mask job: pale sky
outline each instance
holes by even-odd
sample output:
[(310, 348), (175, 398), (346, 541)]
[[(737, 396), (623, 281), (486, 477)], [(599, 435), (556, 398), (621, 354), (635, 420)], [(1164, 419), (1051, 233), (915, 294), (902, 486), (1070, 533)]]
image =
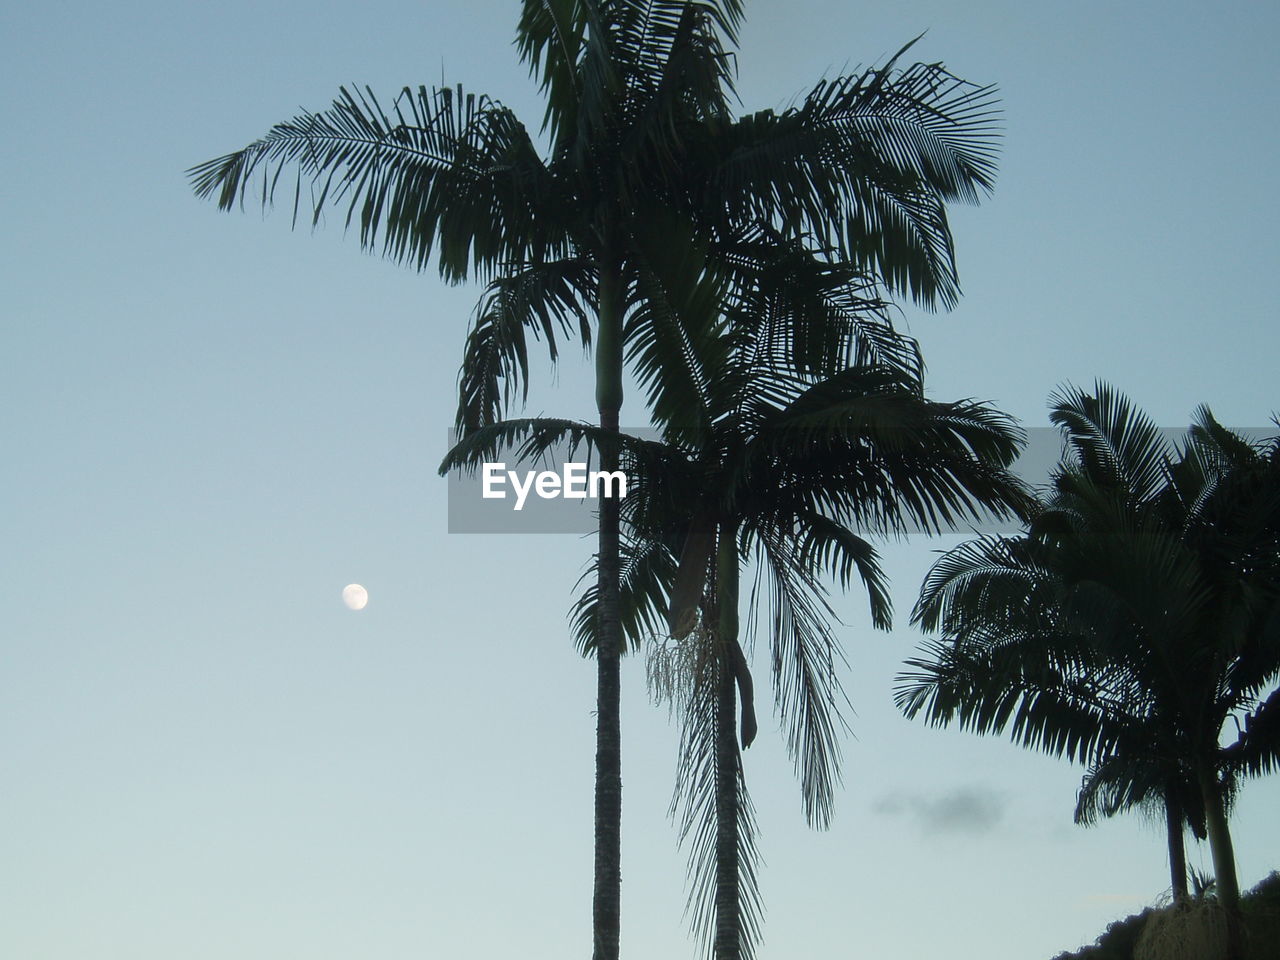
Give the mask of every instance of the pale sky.
[[(190, 195), (185, 168), (243, 145), (302, 108), (326, 108), (340, 84), (367, 83), (389, 100), (404, 84), (460, 83), (503, 100), (534, 126), (542, 114), (513, 46), (514, 2), (324, 4), (263, 0), (193, 4), (7, 4), (0, 13), (3, 145), (0, 526), (0, 955), (25, 960), (312, 960), (585, 956), (589, 952), (594, 665), (573, 652), (564, 617), (592, 544), (576, 537), (447, 535), (444, 480), (437, 478), (465, 331), (477, 293), (363, 254), (337, 220), (291, 232), (287, 211), (225, 215)], [(953, 216), (965, 297), (951, 315), (903, 314), (922, 342), (935, 398), (981, 397), (1037, 427), (1056, 384), (1110, 379), (1165, 426), (1182, 426), (1202, 401), (1233, 426), (1266, 426), (1276, 402), (1277, 102), (1274, 47), (1280, 8), (1262, 3), (769, 2), (751, 1), (739, 59), (744, 110), (785, 105), (823, 76), (881, 59), (926, 29), (914, 55), (1003, 90), (1006, 135), (995, 196)], [(853, 726), (833, 828), (810, 832), (774, 720), (744, 758), (762, 829), (766, 923), (760, 958), (878, 955), (1048, 960), (1158, 897), (1168, 884), (1162, 828), (1131, 815), (1085, 831), (1070, 823), (1079, 770), (1001, 742), (906, 722), (890, 704), (891, 678), (921, 637), (904, 622), (934, 551), (957, 542), (916, 537), (884, 548), (900, 622), (892, 635), (869, 630), (861, 595), (843, 597)], [(645, 697), (642, 663), (624, 663), (623, 957), (694, 956), (682, 914), (684, 861), (667, 815), (678, 731)], [(1247, 783), (1232, 821), (1242, 884), (1280, 867), (1280, 783)], [(539, 369), (529, 412), (591, 418), (590, 370), (571, 351), (555, 377)], [(369, 588), (367, 609), (347, 611), (340, 590), (353, 581)], [(640, 393), (632, 390), (622, 422), (644, 424)], [(1208, 852), (1192, 845), (1191, 864), (1209, 869)]]

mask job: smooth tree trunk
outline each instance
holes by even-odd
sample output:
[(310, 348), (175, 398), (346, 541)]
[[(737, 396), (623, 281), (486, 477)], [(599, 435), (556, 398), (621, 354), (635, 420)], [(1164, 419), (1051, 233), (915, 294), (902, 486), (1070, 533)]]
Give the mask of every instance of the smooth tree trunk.
[[(619, 603), (620, 583), (619, 548), (619, 500), (613, 497), (602, 497), (599, 504), (597, 675), (597, 732), (594, 822), (593, 960), (619, 960), (621, 859), (621, 801), (620, 664), (622, 637)], [(596, 350), (596, 397), (602, 430), (617, 434), (622, 397), (622, 281), (619, 263), (607, 244), (600, 271), (599, 316)], [(604, 443), (600, 449), (601, 470), (610, 472), (619, 469), (618, 447)]]
[(1240, 895), (1233, 846), (1229, 830), (1221, 788), (1212, 761), (1202, 761), (1197, 774), (1204, 802), (1206, 827), (1215, 873), (1215, 888), (1226, 917), (1228, 940), (1228, 960), (1244, 960), (1244, 934), (1240, 906)]
[(1177, 795), (1178, 783), (1172, 780), (1167, 786), (1165, 807), (1172, 897), (1175, 905), (1182, 905), (1188, 903), (1190, 899), (1188, 887), (1184, 838), (1183, 810)]
[(736, 692), (737, 674), (734, 652), (737, 648), (739, 573), (734, 531), (731, 524), (721, 524), (716, 566), (718, 625), (715, 648), (717, 693), (715, 743), (715, 807), (716, 829), (715, 864), (715, 923), (713, 954), (715, 960), (740, 960), (743, 940), (743, 920), (741, 910), (739, 846), (740, 760), (736, 726), (737, 712)]

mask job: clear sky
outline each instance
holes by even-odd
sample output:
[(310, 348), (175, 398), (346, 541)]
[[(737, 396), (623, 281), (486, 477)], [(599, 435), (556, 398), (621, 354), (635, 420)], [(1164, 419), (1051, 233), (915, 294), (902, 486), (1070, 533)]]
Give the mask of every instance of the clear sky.
[[(190, 195), (183, 170), (246, 143), (301, 108), (325, 108), (341, 83), (367, 83), (390, 98), (404, 84), (452, 82), (499, 97), (535, 125), (542, 112), (513, 48), (514, 2), (308, 4), (293, 0), (105, 4), (55, 1), (0, 9), (0, 223), (0, 425), (0, 955), (25, 960), (306, 960), (586, 956), (589, 946), (594, 667), (572, 652), (564, 616), (592, 543), (569, 536), (449, 536), (437, 463), (444, 450), (464, 332), (476, 294), (362, 254), (337, 222), (291, 232), (287, 211), (225, 215)], [(1280, 6), (1258, 3), (778, 2), (750, 2), (740, 57), (743, 109), (784, 105), (823, 75), (883, 58), (926, 29), (915, 55), (1003, 89), (1007, 135), (995, 197), (954, 217), (965, 298), (951, 315), (904, 314), (925, 350), (934, 397), (982, 397), (1038, 427), (1055, 384), (1109, 378), (1166, 426), (1180, 426), (1205, 401), (1230, 425), (1263, 426), (1278, 407), (1276, 39)], [(905, 722), (890, 704), (891, 677), (919, 639), (903, 621), (891, 635), (869, 630), (860, 595), (842, 599), (854, 717), (834, 826), (809, 832), (775, 724), (766, 718), (745, 765), (761, 821), (767, 919), (761, 959), (841, 955), (1046, 960), (1158, 896), (1168, 883), (1161, 829), (1133, 815), (1086, 831), (1070, 822), (1078, 770), (1003, 743)], [(684, 863), (667, 816), (677, 732), (646, 700), (640, 662), (624, 663), (624, 957), (692, 956), (682, 915)], [(1280, 863), (1280, 783), (1247, 784), (1233, 821), (1242, 883), (1251, 885)], [(590, 372), (571, 354), (555, 378), (540, 370), (529, 411), (591, 417)], [(934, 552), (956, 541), (917, 538), (885, 548), (902, 622)], [(339, 593), (352, 580), (369, 587), (369, 608), (349, 613)], [(635, 391), (623, 423), (644, 422)]]

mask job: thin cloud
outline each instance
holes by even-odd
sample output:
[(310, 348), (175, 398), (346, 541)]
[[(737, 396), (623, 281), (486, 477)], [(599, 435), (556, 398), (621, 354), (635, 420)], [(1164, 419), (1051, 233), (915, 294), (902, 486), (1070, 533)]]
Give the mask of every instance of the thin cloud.
[(934, 834), (983, 835), (995, 828), (1004, 817), (1006, 802), (999, 794), (981, 787), (961, 787), (943, 795), (930, 797), (908, 794), (902, 792), (884, 795), (872, 802), (872, 812), (884, 816), (903, 816), (913, 821), (924, 832)]

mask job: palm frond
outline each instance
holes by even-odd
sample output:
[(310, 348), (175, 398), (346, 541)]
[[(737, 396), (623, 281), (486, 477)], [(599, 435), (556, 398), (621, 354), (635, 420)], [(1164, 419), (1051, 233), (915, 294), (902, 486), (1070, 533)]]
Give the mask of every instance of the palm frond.
[(763, 908), (758, 879), (760, 858), (756, 840), (759, 830), (740, 762), (730, 771), (717, 766), (718, 706), (717, 690), (721, 666), (715, 654), (716, 643), (704, 634), (700, 646), (702, 654), (694, 663), (695, 675), (690, 696), (683, 712), (680, 754), (676, 787), (668, 814), (678, 823), (680, 843), (688, 855), (686, 913), (692, 931), (711, 957), (716, 927), (717, 827), (716, 800), (721, 786), (716, 777), (731, 776), (737, 799), (736, 831), (738, 879), (739, 948), (744, 959), (753, 957), (761, 936)]
[(833, 259), (797, 238), (788, 238), (766, 224), (753, 224), (711, 246), (709, 252), (716, 269), (731, 279), (732, 298), (723, 307), (733, 336), (742, 342), (733, 353), (754, 362), (746, 365), (749, 377), (770, 372), (760, 367), (763, 360), (810, 379), (828, 377), (850, 367), (881, 367), (901, 373), (905, 382), (919, 383), (923, 376), (923, 363), (917, 341), (898, 332), (889, 317), (890, 305), (882, 297), (876, 283), (850, 262)]
[(628, 102), (644, 114), (635, 118), (634, 137), (660, 141), (662, 127), (670, 125), (670, 117), (719, 117), (726, 112), (734, 81), (730, 49), (737, 44), (737, 30), (743, 16), (740, 0), (701, 2), (685, 0), (624, 0), (609, 5), (610, 17), (616, 25), (613, 35), (613, 53), (623, 63), (629, 89)]
[(1032, 610), (1037, 616), (1052, 608), (1052, 598), (1062, 588), (1041, 555), (1044, 551), (1038, 543), (1020, 538), (984, 537), (967, 541), (947, 552), (931, 566), (923, 583), (911, 620), (927, 632), (941, 631), (948, 636), (970, 636), (972, 627), (997, 626), (985, 632), (996, 635), (1016, 621), (1024, 621)]
[(639, 222), (646, 226), (633, 237), (635, 278), (633, 301), (624, 329), (626, 357), (647, 395), (655, 420), (664, 426), (672, 439), (694, 441), (706, 427), (710, 370), (719, 368), (715, 355), (723, 350), (716, 342), (722, 326), (717, 322), (724, 290), (721, 280), (696, 266), (705, 259), (705, 248), (694, 238), (690, 223), (677, 216), (653, 211)]
[(313, 225), (327, 209), (345, 210), (346, 224), (358, 223), (362, 246), (423, 270), (436, 250), (442, 275), (454, 282), (465, 279), (472, 268), (486, 276), (505, 263), (544, 262), (562, 257), (569, 250), (569, 233), (552, 201), (559, 191), (521, 122), (501, 104), (456, 88), (406, 88), (386, 112), (371, 91), (341, 89), (330, 110), (301, 114), (272, 128), (263, 138), (234, 153), (199, 164), (188, 171), (194, 191), (203, 198), (215, 195), (222, 210), (243, 204), (252, 192), (264, 209), (272, 206), (280, 179), (291, 170), (294, 219), (308, 207)]
[(818, 505), (855, 529), (881, 533), (901, 533), (913, 530), (935, 531), (952, 528), (962, 521), (1024, 514), (1031, 504), (1023, 485), (1006, 470), (1022, 444), (1021, 434), (1008, 418), (978, 403), (943, 404), (925, 400), (915, 390), (902, 386), (894, 372), (872, 369), (852, 369), (805, 389), (774, 417), (752, 448), (751, 468), (775, 473), (772, 487)]
[(873, 627), (886, 630), (891, 629), (892, 602), (888, 589), (888, 580), (880, 564), (878, 555), (873, 545), (832, 518), (813, 510), (795, 513), (797, 549), (796, 553), (799, 563), (804, 567), (832, 577), (843, 590), (848, 591), (855, 571), (866, 591)]
[(607, 444), (619, 449), (623, 468), (640, 479), (680, 476), (680, 459), (672, 450), (659, 442), (603, 429), (594, 424), (555, 418), (524, 418), (506, 420), (480, 427), (459, 439), (447, 454), (438, 469), (441, 476), (456, 468), (473, 474), (482, 463), (493, 460), (505, 453), (524, 463), (544, 463), (553, 455), (573, 459), (581, 448), (589, 453)]
[(1106, 718), (1105, 707), (1090, 697), (1075, 696), (1062, 686), (1060, 673), (1052, 663), (1029, 664), (1013, 644), (980, 651), (954, 644), (927, 644), (927, 656), (908, 660), (906, 666), (914, 669), (898, 675), (894, 695), (895, 704), (910, 718), (920, 715), (932, 726), (956, 725), (961, 729), (980, 735), (1009, 733), (1011, 740), (1027, 748), (1081, 762), (1097, 755), (1107, 747), (1109, 729), (1100, 722)]
[[(754, 538), (757, 545), (757, 580), (753, 586), (750, 605), (754, 609), (767, 609), (771, 669), (774, 681), (776, 711), (786, 733), (788, 749), (800, 780), (803, 805), (807, 821), (822, 829), (829, 824), (834, 808), (834, 794), (841, 775), (839, 733), (848, 728), (840, 709), (847, 702), (837, 673), (845, 658), (829, 624), (836, 619), (820, 583), (808, 569), (797, 563), (796, 551), (774, 531), (756, 529)], [(748, 621), (748, 640), (752, 643), (758, 624), (755, 617)], [(757, 604), (763, 593), (768, 604)]]
[(594, 5), (593, 0), (523, 0), (516, 41), (521, 60), (528, 63), (531, 74), (537, 78), (547, 98), (544, 126), (556, 141), (574, 127), (581, 96), (581, 82), (579, 64), (585, 37), (590, 21), (589, 11)]
[(1153, 801), (1163, 804), (1166, 792), (1167, 781), (1158, 765), (1153, 763), (1133, 764), (1133, 758), (1120, 755), (1110, 755), (1091, 764), (1081, 782), (1073, 817), (1076, 823), (1087, 826), (1097, 824), (1101, 819), (1112, 817), (1123, 811), (1141, 807)]
[(1244, 719), (1243, 727), (1236, 741), (1224, 750), (1224, 758), (1228, 770), (1240, 771), (1253, 776), (1267, 775), (1280, 771), (1280, 689), (1276, 689), (1254, 707)]
[[(714, 183), (714, 196), (727, 198), (730, 218), (752, 213), (817, 237), (822, 244), (838, 243), (844, 253), (895, 291), (907, 293), (924, 306), (954, 304), (959, 293), (945, 201), (974, 201), (994, 183), (997, 108), (994, 87), (974, 85), (958, 79), (939, 64), (916, 64), (898, 71), (895, 58), (884, 67), (820, 83), (800, 106), (779, 114), (766, 111), (736, 122), (733, 148), (721, 157)], [(832, 211), (838, 211), (843, 231), (832, 231)]]
[(592, 263), (583, 259), (568, 259), (512, 271), (491, 281), (476, 310), (475, 320), (467, 339), (459, 375), (459, 405), (455, 424), (462, 432), (499, 421), (513, 404), (527, 398), (528, 364), (528, 335), (545, 342), (551, 362), (558, 360), (558, 336), (579, 338), (585, 350), (591, 346), (591, 319), (595, 309), (595, 278)]
[(1171, 453), (1153, 422), (1124, 396), (1105, 383), (1097, 382), (1092, 395), (1072, 386), (1063, 387), (1051, 396), (1050, 420), (1062, 429), (1082, 472), (1094, 482), (1122, 486), (1134, 500), (1145, 500), (1154, 496), (1166, 478)]
[[(623, 635), (630, 650), (641, 650), (645, 643), (666, 636), (667, 600), (676, 572), (676, 555), (670, 542), (658, 537), (634, 536), (624, 529), (620, 541), (620, 561), (619, 606)], [(570, 610), (571, 633), (582, 656), (592, 656), (598, 647), (599, 639), (598, 603), (600, 591), (594, 562), (579, 582), (581, 592)]]

